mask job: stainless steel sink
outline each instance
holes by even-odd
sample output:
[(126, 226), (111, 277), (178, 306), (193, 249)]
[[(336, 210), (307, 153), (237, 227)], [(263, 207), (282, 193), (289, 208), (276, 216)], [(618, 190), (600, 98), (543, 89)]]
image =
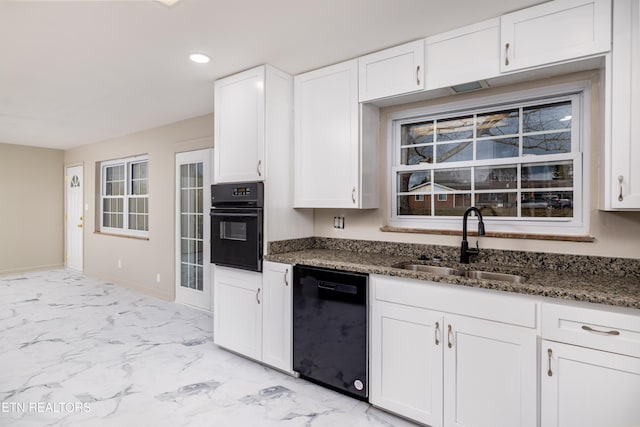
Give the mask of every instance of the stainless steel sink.
[(437, 275), (447, 275), (460, 276), (475, 279), (494, 280), (512, 283), (523, 283), (526, 281), (526, 277), (510, 274), (477, 270), (466, 271), (462, 269), (439, 266), (428, 265), (408, 262), (393, 265), (392, 267), (411, 271), (421, 272), (425, 272)]
[(408, 263), (401, 263), (393, 266), (394, 268), (398, 268), (406, 270), (424, 272), (430, 273), (438, 275), (451, 275), (462, 276), (464, 273), (464, 271), (458, 269), (445, 267), (441, 266), (436, 266), (420, 264)]
[(473, 271), (468, 271), (464, 272), (464, 275), (469, 278), (477, 279), (492, 280), (496, 280), (505, 282), (516, 283), (522, 283), (526, 281), (526, 278), (522, 276), (502, 273), (475, 270)]

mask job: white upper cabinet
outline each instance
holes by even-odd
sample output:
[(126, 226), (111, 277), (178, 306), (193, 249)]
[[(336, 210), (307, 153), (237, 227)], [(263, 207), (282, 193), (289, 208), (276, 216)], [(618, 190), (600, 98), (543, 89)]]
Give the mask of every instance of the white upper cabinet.
[(505, 72), (575, 59), (609, 51), (611, 47), (611, 0), (557, 0), (501, 16), (501, 71)]
[(215, 154), (214, 183), (229, 182), (256, 181), (263, 180), (265, 133), (265, 66), (261, 66), (216, 81), (214, 97), (214, 138)]
[(294, 77), (294, 152), (295, 188), (294, 206), (300, 208), (375, 208), (378, 202), (377, 183), (377, 146), (378, 108), (358, 103), (358, 60), (351, 60), (303, 74)]
[(496, 18), (427, 38), (426, 43), (426, 89), (431, 90), (490, 78), (498, 76), (500, 72), (500, 19)]
[(636, 121), (640, 115), (640, 2), (636, 0), (616, 0), (614, 4), (613, 37), (613, 47), (607, 74), (607, 107), (606, 118), (607, 128), (605, 137), (604, 162), (604, 186), (602, 207), (607, 210), (640, 210), (640, 169), (637, 165), (640, 161), (640, 127)]
[(363, 102), (423, 90), (425, 86), (424, 40), (419, 40), (405, 44), (367, 55), (358, 59), (359, 77), (359, 101)]

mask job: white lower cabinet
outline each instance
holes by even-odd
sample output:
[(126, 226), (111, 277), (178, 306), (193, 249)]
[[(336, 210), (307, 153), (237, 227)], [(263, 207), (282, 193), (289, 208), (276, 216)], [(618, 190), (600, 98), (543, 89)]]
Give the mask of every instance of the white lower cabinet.
[(621, 355), (593, 349), (543, 340), (541, 350), (541, 419), (543, 427), (583, 427), (612, 426), (623, 427), (640, 426), (640, 358)]
[(469, 427), (537, 427), (537, 334), (535, 330), (474, 318), (455, 315), (445, 315), (444, 379), (444, 426)]
[[(537, 427), (537, 330), (494, 321), (429, 309), (429, 300), (436, 301), (451, 298), (451, 292), (425, 282), (385, 278), (383, 286), (393, 283), (399, 299), (405, 299), (412, 291), (416, 291), (411, 299), (413, 306), (373, 298), (371, 338), (371, 381), (370, 400), (372, 404), (433, 427), (447, 426), (482, 427)], [(510, 303), (508, 297), (495, 296), (495, 310)], [(373, 276), (374, 295), (386, 298), (388, 294), (374, 288), (379, 284)], [(453, 292), (470, 293), (479, 291), (461, 289)], [(451, 311), (460, 311), (460, 306), (451, 305)]]
[(214, 295), (214, 343), (220, 346), (260, 361), (262, 352), (262, 306), (261, 302), (262, 274), (237, 269), (215, 266), (213, 287)]
[(382, 302), (375, 302), (372, 307), (371, 317), (372, 321), (372, 330), (370, 346), (371, 355), (370, 392), (370, 400), (372, 404), (431, 426), (442, 426), (443, 382), (443, 367), (442, 336), (443, 314), (429, 310)]
[(542, 341), (540, 358), (541, 418), (543, 427), (604, 426), (629, 427), (640, 426), (640, 334), (640, 316), (638, 310), (606, 307), (574, 305), (555, 303), (543, 303), (542, 308)]
[(262, 319), (263, 323), (262, 332), (262, 362), (285, 371), (292, 371), (292, 269), (290, 265), (265, 261), (263, 265), (263, 298)]
[(291, 328), (291, 300), (292, 296), (291, 285), (291, 266), (264, 261), (263, 266), (263, 274), (230, 268), (215, 266), (214, 281), (214, 343), (220, 346), (287, 372), (291, 372), (292, 333)]

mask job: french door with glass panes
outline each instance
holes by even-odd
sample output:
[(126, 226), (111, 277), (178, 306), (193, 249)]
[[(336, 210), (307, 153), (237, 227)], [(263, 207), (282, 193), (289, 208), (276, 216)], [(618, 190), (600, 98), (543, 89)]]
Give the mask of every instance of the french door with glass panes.
[(211, 310), (210, 256), (210, 222), (209, 217), (211, 176), (210, 171), (212, 150), (207, 149), (176, 154), (176, 302), (186, 304), (206, 310)]

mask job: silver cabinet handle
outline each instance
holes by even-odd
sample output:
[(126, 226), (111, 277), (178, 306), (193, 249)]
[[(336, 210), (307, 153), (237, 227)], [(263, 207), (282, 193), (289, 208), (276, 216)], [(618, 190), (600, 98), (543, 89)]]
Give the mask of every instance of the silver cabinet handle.
[(261, 288), (258, 288), (256, 295), (256, 299), (258, 304), (261, 304), (260, 297)]
[(352, 200), (355, 205), (356, 202), (356, 190), (355, 185), (352, 189)]
[(510, 45), (511, 44), (507, 43), (505, 45), (505, 66), (509, 66), (509, 59), (508, 54), (509, 56), (509, 49)]
[(586, 331), (593, 333), (605, 335), (610, 336), (616, 336), (620, 335), (620, 332), (615, 330), (605, 331), (594, 329), (584, 324), (581, 328)]
[(419, 87), (420, 83), (420, 75), (419, 77), (420, 69), (420, 65), (417, 65), (416, 70), (416, 83)]
[(284, 280), (285, 286), (288, 286), (289, 285), (288, 280), (288, 267), (285, 271), (284, 276)]
[(435, 325), (435, 345), (438, 346), (440, 342), (439, 337), (440, 333), (439, 328), (439, 322), (436, 322)]
[(262, 162), (260, 159), (257, 164), (257, 172), (259, 177), (263, 176), (262, 175), (261, 166), (262, 166)]
[(619, 184), (620, 192), (619, 191), (618, 201), (623, 201), (623, 195), (622, 193), (623, 189), (622, 185), (623, 181), (623, 177), (621, 174), (619, 177), (618, 175), (618, 180)]
[(452, 348), (453, 344), (452, 342), (452, 338), (453, 334), (452, 327), (451, 325), (448, 325), (448, 348)]
[(550, 349), (548, 349), (548, 369), (547, 374), (550, 378), (553, 374), (553, 373), (551, 369), (552, 355), (552, 350)]

